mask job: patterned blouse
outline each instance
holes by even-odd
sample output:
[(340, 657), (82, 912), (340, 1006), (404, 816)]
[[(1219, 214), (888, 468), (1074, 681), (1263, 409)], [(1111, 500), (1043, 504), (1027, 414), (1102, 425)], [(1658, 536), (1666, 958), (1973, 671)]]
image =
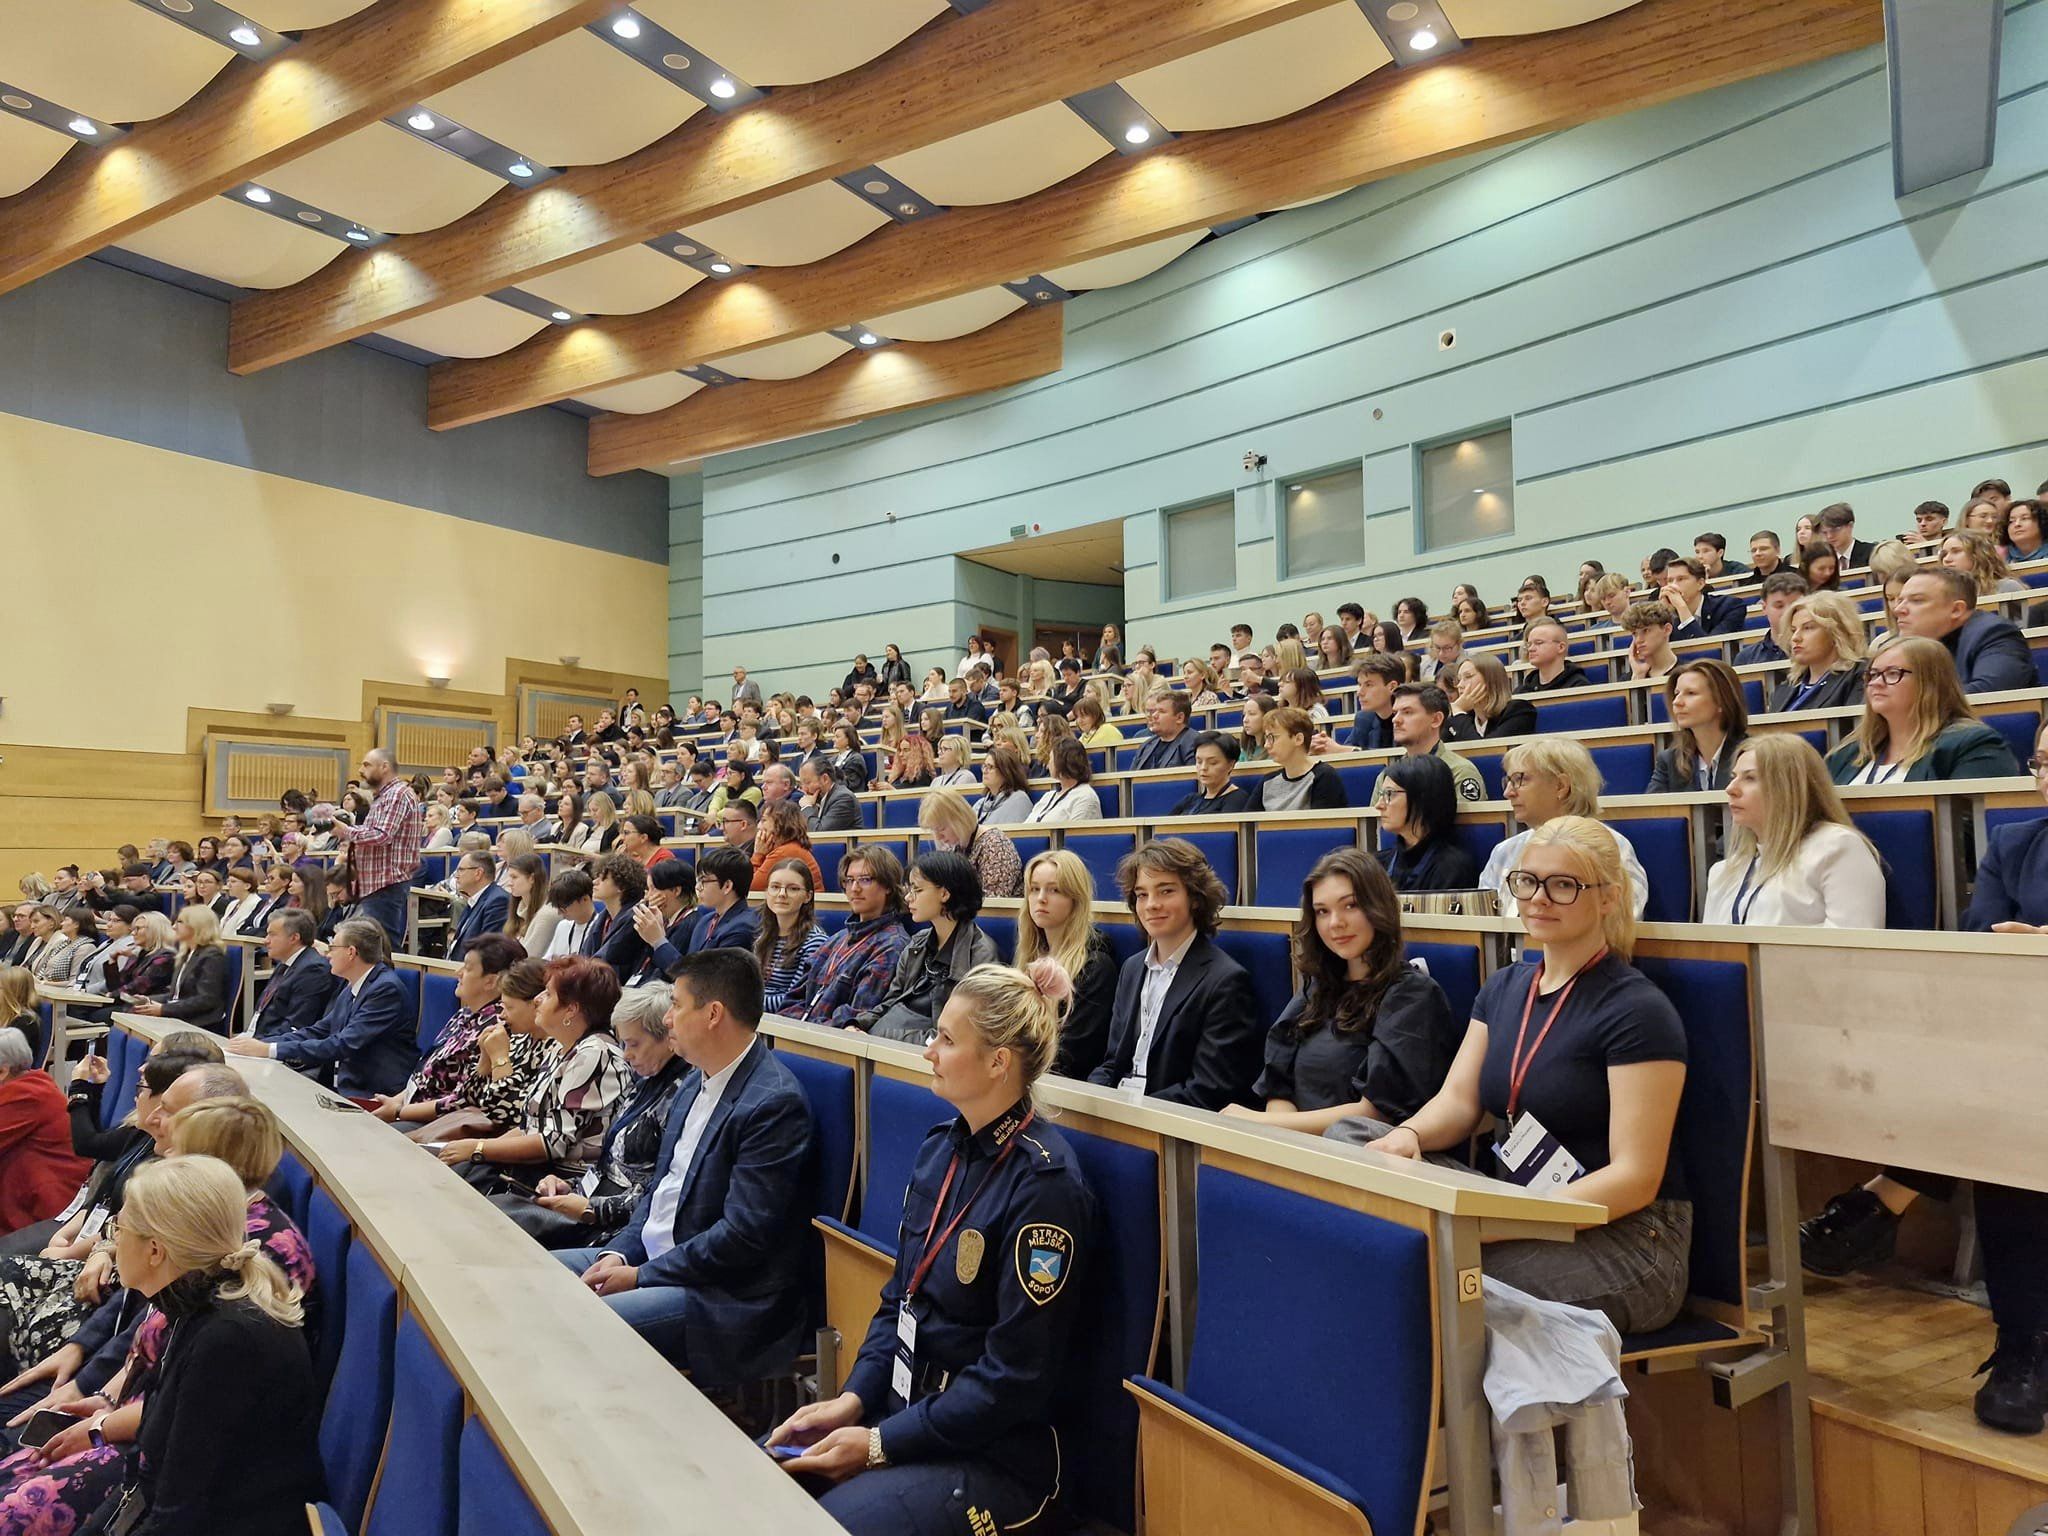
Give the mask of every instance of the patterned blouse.
[(592, 1030), (560, 1057), (537, 1083), (524, 1106), (523, 1127), (541, 1137), (554, 1172), (563, 1177), (579, 1177), (599, 1155), (606, 1130), (634, 1079), (617, 1038), (607, 1031)]
[(769, 1014), (781, 1013), (793, 997), (801, 995), (803, 981), (817, 954), (826, 944), (829, 936), (814, 922), (795, 955), (785, 955), (779, 947), (764, 970), (764, 988), (763, 1011)]
[[(454, 1100), (478, 1053), (477, 1039), (484, 1030), (499, 1021), (503, 1004), (495, 999), (480, 1010), (459, 1007), (449, 1019), (433, 1049), (416, 1070), (408, 1086), (412, 1100), (435, 1100), (438, 1112), (443, 1101)], [(448, 1103), (448, 1108), (458, 1107), (458, 1103)]]
[(981, 882), (984, 896), (1013, 897), (1020, 894), (1022, 873), (1021, 859), (1009, 836), (995, 827), (985, 825), (978, 827), (966, 852)]
[(520, 1124), (528, 1100), (544, 1075), (553, 1070), (560, 1053), (555, 1043), (545, 1037), (508, 1031), (509, 1069), (504, 1077), (494, 1079), (487, 1073), (481, 1051), (471, 1056), (466, 1072), (456, 1088), (436, 1102), (437, 1113), (444, 1114), (463, 1108), (475, 1108), (500, 1127)]

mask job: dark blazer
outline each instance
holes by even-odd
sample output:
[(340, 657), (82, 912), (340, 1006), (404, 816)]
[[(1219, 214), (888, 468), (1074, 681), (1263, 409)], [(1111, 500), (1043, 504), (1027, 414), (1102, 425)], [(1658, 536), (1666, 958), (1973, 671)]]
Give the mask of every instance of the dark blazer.
[(1694, 619), (1673, 628), (1672, 641), (1695, 638), (1706, 635), (1739, 633), (1747, 621), (1747, 604), (1740, 598), (1707, 592), (1702, 594), (1700, 611)]
[(837, 753), (828, 760), (833, 773), (843, 786), (856, 795), (866, 789), (869, 781), (869, 773), (866, 758), (861, 751)]
[[(1844, 707), (1863, 702), (1866, 662), (1859, 660), (1847, 668), (1831, 672), (1812, 697), (1797, 707), (1803, 709), (1820, 709)], [(1805, 685), (1788, 679), (1773, 690), (1767, 702), (1767, 713), (1789, 712)]]
[(322, 1017), (330, 1001), (336, 984), (327, 958), (307, 948), (284, 971), (274, 971), (258, 996), (255, 1035), (266, 1040), (308, 1028)]
[(509, 892), (494, 883), (489, 885), (470, 902), (451, 931), (447, 957), (450, 961), (461, 961), (470, 940), (502, 929), (509, 909)]
[(633, 975), (649, 948), (634, 929), (631, 911), (607, 912), (600, 907), (598, 914), (590, 923), (581, 943), (581, 954), (609, 962), (621, 978)]
[(162, 1003), (162, 1015), (217, 1034), (226, 1034), (230, 1001), (226, 995), (226, 954), (219, 949), (202, 949), (191, 954), (175, 975), (170, 994)]
[(1155, 769), (1189, 766), (1193, 760), (1193, 741), (1196, 731), (1186, 729), (1170, 743), (1150, 734), (1146, 736), (1129, 766), (1132, 770)]
[[(1709, 787), (1698, 784), (1691, 764), (1681, 765), (1679, 760), (1681, 749), (1676, 745), (1659, 751), (1645, 793), (1672, 793), (1691, 792)], [(1724, 790), (1729, 782), (1740, 742), (1732, 737), (1724, 742), (1716, 760), (1713, 789)]]
[(705, 950), (728, 947), (751, 950), (759, 931), (760, 909), (749, 906), (743, 896), (739, 905), (727, 911), (714, 928), (709, 909), (699, 909), (686, 939), (684, 954), (694, 954)]
[(1965, 691), (1972, 693), (2000, 691), (2035, 687), (2038, 682), (2032, 656), (2022, 633), (2012, 622), (1982, 609), (1971, 614), (1960, 629), (1943, 639), (1952, 652)]
[(758, 1038), (742, 1059), (705, 1125), (685, 1178), (675, 1217), (676, 1246), (650, 1262), (642, 1236), (657, 1191), (671, 1167), (686, 1118), (702, 1087), (703, 1075), (693, 1070), (675, 1097), (651, 1176), (614, 1249), (639, 1270), (637, 1288), (678, 1287), (684, 1291), (685, 1356), (693, 1377), (725, 1386), (764, 1376), (793, 1360), (806, 1318), (806, 1259), (811, 1203), (804, 1188), (814, 1131), (807, 1101), (794, 1076), (767, 1045)]
[[(2023, 771), (1997, 730), (1974, 720), (1952, 722), (1939, 733), (1931, 750), (1914, 762), (1899, 782), (1925, 782), (2015, 776)], [(1852, 735), (1828, 755), (1827, 762), (1833, 780), (1837, 785), (1850, 784), (1860, 771), (1857, 742)]]
[(274, 1040), (276, 1058), (298, 1069), (334, 1069), (334, 1086), (339, 1093), (360, 1097), (401, 1092), (418, 1062), (417, 1012), (391, 966), (379, 965), (365, 978), (357, 995), (345, 983), (336, 987), (322, 1016), (310, 1026)]
[(642, 985), (669, 980), (680, 965), (692, 930), (704, 909), (692, 906), (686, 908), (665, 928), (664, 937), (649, 949), (637, 972), (629, 978), (621, 978), (629, 985)]
[(1774, 637), (1767, 631), (1762, 637), (1739, 650), (1735, 658), (1735, 665), (1740, 666), (1784, 661), (1789, 659)]
[(1119, 980), (1118, 963), (1105, 935), (1098, 929), (1091, 931), (1085, 960), (1073, 983), (1073, 996), (1060, 1030), (1057, 1056), (1052, 1070), (1059, 1075), (1083, 1079), (1101, 1062), (1106, 1051)]
[(1992, 832), (1978, 870), (1971, 902), (1960, 926), (1967, 931), (1988, 931), (1995, 923), (2015, 921), (2039, 926), (2048, 925), (2048, 816), (1998, 828)]
[[(1262, 1065), (1264, 1032), (1248, 973), (1209, 938), (1197, 935), (1183, 958), (1164, 1001), (1151, 1044), (1146, 1079), (1148, 1096), (1215, 1110), (1229, 1103), (1254, 1104), (1251, 1091)], [(1140, 1006), (1147, 949), (1124, 961), (1119, 975), (1106, 1056), (1090, 1073), (1089, 1081), (1112, 1087), (1131, 1073), (1140, 1026)]]
[(1375, 750), (1394, 746), (1391, 719), (1382, 717), (1368, 710), (1361, 709), (1355, 716), (1346, 744), (1357, 750)]
[(1536, 734), (1538, 727), (1537, 714), (1534, 704), (1527, 699), (1518, 697), (1511, 700), (1499, 715), (1488, 721), (1483, 731), (1478, 728), (1476, 717), (1470, 713), (1453, 713), (1447, 721), (1443, 733), (1445, 739), (1452, 741), (1466, 741)]
[(806, 819), (812, 831), (835, 831), (858, 830), (860, 826), (860, 814), (858, 802), (853, 792), (835, 779), (816, 803), (805, 810)]

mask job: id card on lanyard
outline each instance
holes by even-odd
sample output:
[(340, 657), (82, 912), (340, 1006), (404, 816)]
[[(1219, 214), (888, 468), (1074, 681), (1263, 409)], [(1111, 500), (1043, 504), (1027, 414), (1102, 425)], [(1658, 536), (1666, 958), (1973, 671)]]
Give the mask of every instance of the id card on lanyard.
[(1507, 1136), (1492, 1146), (1506, 1179), (1545, 1194), (1564, 1187), (1584, 1172), (1583, 1166), (1534, 1113), (1520, 1113), (1522, 1090), (1534, 1061), (1575, 987), (1579, 978), (1607, 955), (1605, 947), (1566, 981), (1535, 1039), (1524, 1048), (1542, 973), (1532, 975), (1510, 1061)]

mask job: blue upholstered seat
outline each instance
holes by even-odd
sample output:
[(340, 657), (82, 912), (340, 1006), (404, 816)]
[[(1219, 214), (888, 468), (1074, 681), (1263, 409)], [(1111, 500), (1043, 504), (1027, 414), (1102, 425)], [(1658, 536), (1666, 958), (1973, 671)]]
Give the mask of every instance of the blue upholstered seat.
[(266, 1188), (272, 1199), (288, 1213), (293, 1221), (303, 1230), (307, 1224), (313, 1187), (311, 1174), (296, 1155), (287, 1148), (283, 1154)]
[(354, 1244), (348, 1253), (343, 1310), (343, 1348), (329, 1389), (318, 1445), (326, 1473), (329, 1501), (349, 1528), (358, 1530), (384, 1442), (393, 1389), (396, 1291), (392, 1280), (366, 1244)]
[[(1172, 833), (1197, 848), (1223, 883), (1232, 903), (1244, 901), (1252, 894), (1242, 888), (1239, 855), (1239, 840), (1236, 831), (1220, 830), (1214, 831), (1178, 832)], [(1120, 892), (1113, 891), (1107, 899), (1121, 901)]]
[(856, 1226), (859, 1232), (892, 1254), (896, 1248), (904, 1197), (919, 1149), (932, 1128), (952, 1117), (954, 1111), (922, 1083), (910, 1083), (877, 1073), (870, 1080), (868, 1106), (868, 1177)]
[(1084, 830), (1084, 823), (1070, 826), (1065, 833), (1064, 847), (1082, 860), (1092, 874), (1096, 901), (1114, 902), (1120, 899), (1116, 868), (1123, 859), (1135, 850), (1137, 829), (1128, 827), (1103, 830)]
[(1645, 920), (1655, 922), (1689, 922), (1693, 915), (1693, 873), (1690, 822), (1683, 810), (1669, 815), (1606, 818), (1605, 825), (1632, 844), (1649, 882), (1648, 904), (1644, 914)]
[(1303, 827), (1254, 823), (1255, 904), (1261, 906), (1298, 907), (1303, 882), (1317, 861), (1335, 848), (1357, 845), (1357, 828)]
[(1594, 747), (1589, 751), (1600, 774), (1604, 793), (1610, 795), (1637, 795), (1645, 792), (1654, 768), (1655, 748), (1645, 743)]
[(362, 1536), (455, 1536), (458, 1517), (459, 1447), (464, 1415), (463, 1391), (416, 1319), (408, 1315), (398, 1325), (394, 1351), (395, 1373), (388, 1448)]
[(449, 972), (420, 972), (418, 1043), (423, 1055), (432, 1050), (458, 1006), (456, 995), (456, 977)]
[(785, 1049), (778, 1052), (778, 1058), (796, 1077), (808, 1101), (814, 1126), (813, 1214), (839, 1217), (847, 1213), (855, 1155), (855, 1073), (849, 1062), (828, 1061)]
[(307, 1212), (300, 1224), (310, 1247), (321, 1298), (320, 1321), (312, 1343), (317, 1384), (324, 1394), (331, 1379), (340, 1353), (345, 1332), (348, 1264), (353, 1234), (347, 1214), (325, 1190), (313, 1185), (308, 1191)]
[(1923, 809), (1850, 806), (1853, 824), (1872, 842), (1884, 863), (1886, 878), (1886, 927), (1896, 929), (1931, 929), (1937, 927), (1937, 865), (1934, 812)]
[(1595, 729), (1620, 727), (1628, 724), (1626, 700), (1619, 694), (1600, 698), (1563, 698), (1547, 701), (1541, 697), (1535, 699), (1539, 728), (1543, 734), (1568, 734)]
[(471, 1418), (461, 1429), (458, 1457), (458, 1516), (455, 1536), (551, 1536), (550, 1528), (505, 1461), (480, 1418)]

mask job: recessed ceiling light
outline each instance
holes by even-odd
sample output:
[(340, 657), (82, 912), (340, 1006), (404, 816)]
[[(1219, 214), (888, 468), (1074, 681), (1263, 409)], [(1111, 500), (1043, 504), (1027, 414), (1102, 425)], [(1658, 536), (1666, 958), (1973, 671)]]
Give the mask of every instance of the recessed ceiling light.
[(872, 333), (864, 331), (858, 335), (857, 339), (860, 345), (872, 347), (879, 344), (880, 337)]
[(346, 238), (351, 241), (362, 243), (367, 243), (370, 237), (367, 232), (359, 229), (351, 229), (346, 232)]
[(529, 178), (534, 174), (532, 166), (523, 161), (515, 161), (508, 168), (508, 172), (511, 176), (519, 178)]
[(73, 133), (87, 137), (96, 136), (99, 131), (98, 125), (82, 117), (76, 117), (69, 122), (68, 127)]
[(863, 190), (872, 195), (880, 195), (890, 191), (890, 183), (877, 179), (872, 179), (863, 183)]
[(556, 309), (551, 312), (551, 318), (558, 322), (568, 322), (572, 317), (569, 311), (560, 309)]
[(322, 220), (322, 214), (312, 209), (303, 209), (296, 214), (297, 220), (309, 224), (319, 224)]
[(610, 28), (617, 37), (630, 40), (638, 37), (641, 32), (640, 22), (634, 15), (628, 13), (615, 18)]
[(1426, 52), (1437, 46), (1438, 38), (1434, 32), (1427, 29), (1416, 31), (1409, 39), (1409, 46), (1419, 52)]
[(731, 274), (733, 268), (729, 263), (722, 261), (710, 262), (710, 269), (713, 273), (721, 275)]
[(163, 8), (176, 14), (190, 14), (194, 8), (193, 0), (158, 0)]
[(722, 99), (728, 99), (734, 97), (737, 92), (737, 86), (730, 78), (721, 76), (711, 82), (709, 89), (713, 95)]
[(245, 196), (248, 201), (259, 205), (271, 203), (272, 195), (262, 187), (250, 187), (245, 191)]
[(695, 246), (687, 244), (678, 244), (672, 248), (673, 254), (679, 257), (687, 258), (700, 254)]
[(1413, 21), (1420, 13), (1420, 7), (1411, 0), (1399, 0), (1387, 7), (1386, 15), (1390, 21), (1401, 23)]
[(243, 25), (232, 28), (228, 34), (229, 40), (239, 46), (247, 48), (259, 46), (262, 40), (260, 35), (251, 26)]
[(661, 61), (663, 66), (673, 71), (684, 71), (692, 67), (694, 61), (688, 56), (678, 52), (670, 52), (663, 55)]
[(430, 113), (423, 109), (409, 116), (407, 120), (408, 126), (417, 131), (424, 133), (433, 131), (437, 126), (437, 121)]
[(0, 95), (0, 104), (17, 111), (27, 111), (32, 110), (34, 104), (30, 99), (11, 93)]
[(1037, 290), (1033, 296), (1039, 301), (1050, 301), (1053, 295), (1047, 290)]
[(1125, 130), (1124, 137), (1126, 142), (1135, 145), (1141, 145), (1150, 141), (1151, 131), (1147, 125), (1140, 123), (1132, 125)]

